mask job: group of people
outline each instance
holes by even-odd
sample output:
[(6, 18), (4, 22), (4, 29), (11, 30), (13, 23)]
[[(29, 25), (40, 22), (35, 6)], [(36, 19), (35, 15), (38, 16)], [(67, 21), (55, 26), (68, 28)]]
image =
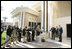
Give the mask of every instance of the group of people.
[[(28, 27), (26, 26), (23, 30), (23, 36), (24, 42), (29, 41), (27, 42), (34, 41), (35, 41), (34, 37), (35, 39), (35, 36), (39, 36), (41, 32), (40, 30), (40, 26), (38, 24), (36, 28), (36, 26), (32, 27)], [(25, 38), (26, 38), (26, 39), (25, 40)]]
[[(18, 26), (17, 27), (16, 26), (10, 26), (9, 24), (8, 28), (6, 33), (6, 41), (4, 42), (3, 47), (7, 46), (8, 44), (11, 43), (11, 40), (13, 40), (13, 44), (16, 44), (14, 43), (16, 41), (16, 43), (19, 43), (17, 41), (21, 42), (21, 37), (23, 37), (23, 43), (25, 43), (25, 42), (31, 42), (31, 41), (35, 41), (35, 39), (34, 38), (35, 36), (39, 36), (42, 31), (41, 31), (40, 26), (38, 24), (37, 27), (35, 26), (34, 27), (27, 27), (26, 25), (23, 29), (18, 27)], [(58, 35), (59, 38), (59, 42), (62, 42), (62, 33), (63, 33), (63, 28), (60, 25), (59, 26), (56, 26), (56, 28), (55, 27), (52, 27), (50, 30), (52, 34), (52, 39), (55, 40), (55, 36)], [(3, 31), (3, 28), (1, 27), (1, 35)], [(23, 36), (22, 35), (23, 35)], [(12, 39), (11, 39), (12, 38)]]
[[(28, 42), (35, 41), (34, 36), (35, 38), (35, 34), (36, 36), (40, 35), (40, 29), (39, 25), (36, 27), (29, 27), (25, 26), (23, 29), (18, 27), (19, 26), (15, 27), (17, 26), (10, 26), (9, 24), (6, 34), (6, 40), (3, 45), (3, 47), (7, 46), (7, 45), (12, 42), (10, 41), (13, 40), (13, 43), (14, 45), (15, 43), (14, 44), (15, 40), (17, 44), (18, 42), (16, 41), (22, 42), (21, 41), (21, 37), (23, 37), (23, 42), (27, 42), (28, 40)], [(23, 36), (21, 36), (22, 33)], [(36, 34), (36, 32), (37, 32), (37, 33)], [(12, 38), (13, 39), (11, 39), (11, 38)]]
[(54, 27), (53, 26), (50, 30), (52, 34), (52, 38), (51, 39), (55, 40), (56, 35), (58, 35), (59, 39), (59, 42), (62, 42), (62, 38), (63, 28), (59, 25), (60, 26), (56, 26), (56, 28)]

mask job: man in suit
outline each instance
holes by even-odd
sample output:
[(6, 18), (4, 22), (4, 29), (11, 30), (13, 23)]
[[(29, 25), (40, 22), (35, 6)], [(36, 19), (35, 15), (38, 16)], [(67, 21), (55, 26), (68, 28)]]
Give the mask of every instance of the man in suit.
[(28, 27), (27, 32), (27, 41), (30, 42), (31, 42), (31, 33), (30, 32), (32, 31), (31, 27)]
[(25, 43), (26, 41), (26, 39), (25, 39), (27, 27), (26, 26), (23, 30), (23, 39)]
[(37, 29), (37, 36), (41, 35), (40, 34), (40, 26), (38, 24)]
[[(4, 49), (7, 45), (8, 47), (9, 42), (11, 45), (11, 38), (12, 28), (9, 24), (6, 34), (6, 40), (3, 45), (3, 47)], [(9, 47), (11, 47), (10, 44)]]
[(19, 42), (21, 42), (21, 33), (22, 31), (20, 27), (18, 31), (19, 35)]
[(54, 27), (52, 27), (50, 31), (52, 32), (52, 39), (55, 40), (55, 38), (56, 28)]
[(34, 41), (35, 33), (34, 26), (32, 29), (32, 41)]
[(59, 38), (59, 42), (62, 42), (62, 37), (63, 29), (59, 24), (58, 32)]
[(13, 36), (13, 44), (16, 44), (14, 42), (15, 40), (17, 44), (18, 43), (17, 40), (16, 29), (15, 25), (13, 28), (12, 34), (13, 34), (12, 38)]
[(56, 26), (56, 37), (58, 37), (58, 26)]

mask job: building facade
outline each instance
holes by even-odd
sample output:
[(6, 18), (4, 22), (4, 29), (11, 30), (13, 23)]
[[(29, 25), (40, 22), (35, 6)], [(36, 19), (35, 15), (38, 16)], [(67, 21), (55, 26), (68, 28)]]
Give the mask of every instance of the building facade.
[[(12, 13), (13, 16), (11, 17), (13, 17), (15, 22), (14, 21), (14, 25), (15, 23), (19, 25), (18, 26), (22, 27), (26, 26), (31, 26), (32, 28), (33, 25), (40, 24), (41, 25), (41, 29), (45, 28), (44, 29), (46, 33), (47, 32), (51, 29), (52, 26), (57, 27), (55, 26), (61, 25), (63, 29), (63, 37), (71, 37), (71, 1), (41, 1), (36, 4), (32, 6), (32, 9), (28, 8), (22, 8), (22, 7), (20, 8), (16, 8)], [(30, 24), (31, 24), (32, 25), (30, 25)]]
[(42, 4), (42, 14), (40, 15), (42, 15), (41, 19), (42, 17), (41, 21), (42, 19), (41, 26), (42, 28), (43, 26), (46, 32), (48, 30), (49, 31), (52, 26), (57, 27), (55, 26), (61, 25), (63, 29), (63, 37), (71, 37), (71, 1), (43, 1)]
[(38, 12), (27, 7), (18, 7), (10, 13), (12, 13), (13, 20), (14, 18), (14, 23), (13, 24), (17, 26), (19, 26), (19, 29), (21, 26), (22, 30), (25, 26), (29, 26), (32, 27), (38, 25), (38, 24), (41, 25), (40, 20), (40, 16), (39, 12)]

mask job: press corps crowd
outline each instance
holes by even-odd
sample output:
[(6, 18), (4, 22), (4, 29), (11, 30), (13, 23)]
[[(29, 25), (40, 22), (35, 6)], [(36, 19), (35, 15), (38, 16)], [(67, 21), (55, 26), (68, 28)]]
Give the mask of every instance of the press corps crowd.
[[(4, 44), (3, 43), (3, 48), (9, 44), (10, 42), (11, 44), (11, 38), (13, 40), (13, 44), (15, 44), (15, 40), (17, 44), (19, 40), (19, 42), (21, 42), (21, 38), (23, 38), (23, 43), (34, 41), (35, 41), (34, 37), (37, 36), (39, 36), (41, 32), (42, 33), (44, 30), (43, 29), (41, 30), (39, 25), (33, 27), (29, 27), (25, 26), (23, 29), (18, 27), (19, 26), (15, 27), (17, 26), (10, 26), (9, 24), (6, 34), (6, 40)], [(51, 40), (52, 39), (55, 40), (55, 34), (57, 34), (59, 38), (59, 42), (62, 42), (62, 36), (63, 30), (61, 26), (59, 24), (58, 28), (57, 25), (55, 29), (55, 27), (53, 27), (50, 29), (52, 36)], [(2, 26), (1, 29), (1, 33), (2, 35), (3, 30)]]
[[(34, 37), (36, 36), (34, 35), (39, 36), (41, 32), (40, 27), (39, 25), (33, 27), (29, 27), (25, 26), (25, 28), (22, 28), (24, 29), (17, 27), (19, 26), (15, 27), (17, 26), (10, 26), (9, 24), (6, 34), (6, 40), (4, 44), (3, 43), (3, 48), (9, 44), (10, 42), (11, 44), (11, 38), (13, 40), (13, 44), (15, 44), (15, 40), (17, 44), (19, 40), (19, 42), (21, 42), (21, 38), (23, 38), (23, 43), (34, 41), (35, 41)], [(3, 30), (2, 26), (1, 29), (1, 35), (3, 31)]]

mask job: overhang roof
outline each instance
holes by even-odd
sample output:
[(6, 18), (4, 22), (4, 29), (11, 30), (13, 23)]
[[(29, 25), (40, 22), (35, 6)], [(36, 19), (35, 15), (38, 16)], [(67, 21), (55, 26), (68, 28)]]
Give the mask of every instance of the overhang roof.
[(12, 16), (13, 17), (23, 11), (23, 12), (27, 12), (37, 16), (41, 15), (40, 14), (40, 13), (30, 8), (26, 7), (18, 7), (11, 12)]

